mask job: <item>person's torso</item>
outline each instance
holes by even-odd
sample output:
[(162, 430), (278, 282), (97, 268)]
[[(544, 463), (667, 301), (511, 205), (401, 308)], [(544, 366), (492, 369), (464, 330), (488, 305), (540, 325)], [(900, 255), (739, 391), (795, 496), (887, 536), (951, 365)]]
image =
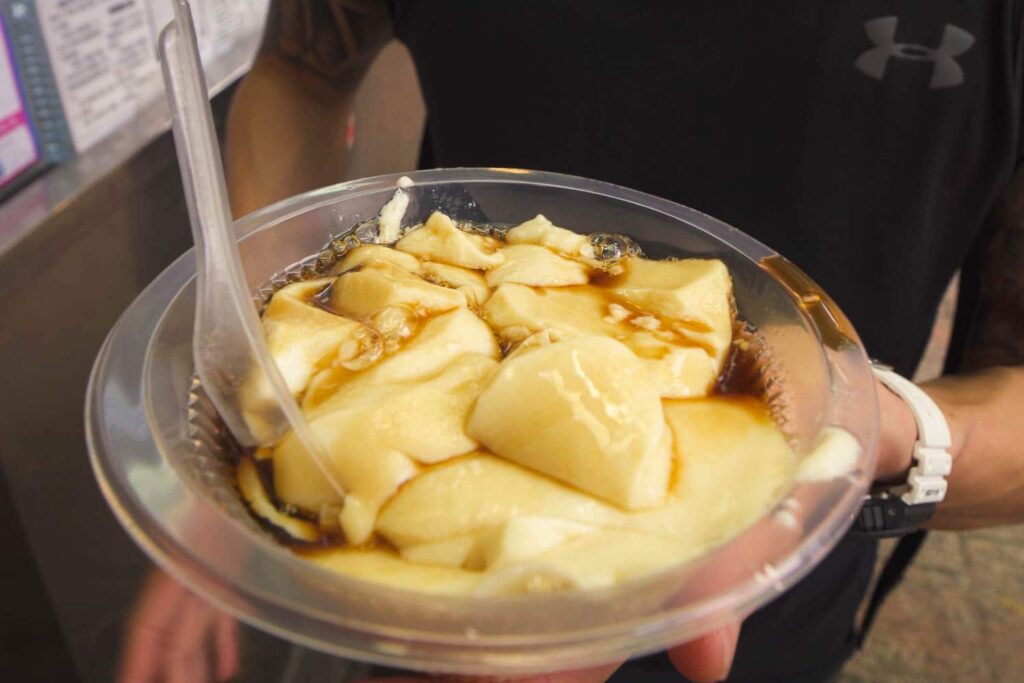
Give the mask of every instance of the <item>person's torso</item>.
[(1018, 10), (1013, 2), (957, 2), (950, 0), (767, 3), (720, 0), (713, 2), (420, 2), (395, 2), (396, 32), (414, 55), (427, 106), (429, 146), (436, 166), (515, 166), (594, 177), (657, 194), (719, 217), (771, 246), (805, 269), (837, 299), (861, 334), (870, 352), (910, 374), (925, 344), (937, 301), (1016, 164), (1019, 120), (1020, 36)]
[[(523, 167), (595, 177), (663, 196), (723, 219), (771, 246), (805, 269), (837, 299), (861, 334), (870, 353), (911, 374), (926, 342), (937, 302), (1017, 164), (1021, 79), (1021, 13), (1015, 1), (896, 0), (804, 0), (787, 4), (726, 0), (711, 2), (499, 1), (395, 0), (395, 31), (414, 56), (427, 107), (430, 165)], [(852, 623), (872, 571), (875, 544), (847, 540), (795, 587), (745, 622), (732, 681), (818, 681), (829, 675), (853, 648)], [(652, 671), (671, 669), (665, 659), (635, 663), (615, 680), (665, 680)]]

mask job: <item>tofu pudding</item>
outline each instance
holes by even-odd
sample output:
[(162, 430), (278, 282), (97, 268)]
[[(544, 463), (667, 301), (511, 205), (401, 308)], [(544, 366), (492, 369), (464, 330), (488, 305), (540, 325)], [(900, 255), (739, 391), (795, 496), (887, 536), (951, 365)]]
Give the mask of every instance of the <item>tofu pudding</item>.
[[(554, 225), (542, 215), (502, 232), (476, 230), (437, 212), (390, 244), (363, 244), (349, 251), (326, 276), (292, 283), (276, 291), (262, 314), (267, 344), (287, 385), (326, 451), (332, 475), (346, 492), (341, 497), (293, 434), (240, 456), (236, 471), (239, 489), (253, 514), (307, 560), (344, 574), (415, 591), (451, 594), (517, 594), (608, 587), (685, 562), (726, 541), (764, 515), (793, 485), (797, 458), (756, 392), (729, 387), (729, 369), (739, 367), (748, 340), (737, 334), (730, 275), (722, 261), (707, 259), (649, 260), (626, 238), (582, 235)], [(258, 434), (261, 408), (273, 400), (267, 388), (252, 378), (243, 392), (247, 418)]]

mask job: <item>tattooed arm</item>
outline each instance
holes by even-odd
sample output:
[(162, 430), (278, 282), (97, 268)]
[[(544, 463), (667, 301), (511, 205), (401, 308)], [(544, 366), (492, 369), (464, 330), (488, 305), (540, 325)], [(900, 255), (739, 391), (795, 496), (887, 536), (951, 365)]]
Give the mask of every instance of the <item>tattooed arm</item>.
[[(1004, 198), (991, 217), (996, 231), (980, 251), (981, 265), (976, 309), (968, 312), (972, 320), (964, 354), (965, 373), (943, 377), (922, 387), (941, 407), (951, 425), (953, 465), (946, 499), (939, 505), (930, 527), (956, 529), (1024, 522), (1024, 168), (1017, 173)], [(887, 391), (882, 395), (883, 433), (888, 434), (888, 446), (883, 445), (879, 466), (881, 475), (897, 478), (909, 467), (909, 454), (917, 432), (904, 405)]]
[(229, 111), (227, 137), (227, 174), (233, 213), (238, 217), (276, 200), (341, 180), (346, 166), (345, 126), (352, 109), (353, 93), (380, 48), (390, 39), (390, 18), (387, 0), (272, 0), (262, 45), (251, 71), (240, 84)]

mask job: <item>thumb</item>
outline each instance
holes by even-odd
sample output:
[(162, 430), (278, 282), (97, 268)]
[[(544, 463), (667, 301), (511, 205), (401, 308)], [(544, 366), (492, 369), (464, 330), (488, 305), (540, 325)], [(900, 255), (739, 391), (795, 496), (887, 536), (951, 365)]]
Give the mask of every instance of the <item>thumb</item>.
[(671, 649), (668, 652), (669, 657), (680, 673), (696, 683), (711, 683), (722, 680), (727, 677), (733, 661), (740, 629), (739, 622), (720, 628), (694, 640)]

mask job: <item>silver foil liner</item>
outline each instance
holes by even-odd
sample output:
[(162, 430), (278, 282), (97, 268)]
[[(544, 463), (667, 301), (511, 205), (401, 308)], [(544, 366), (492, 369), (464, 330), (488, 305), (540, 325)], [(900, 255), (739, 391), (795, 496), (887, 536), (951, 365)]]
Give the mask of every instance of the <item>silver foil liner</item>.
[(248, 530), (271, 541), (275, 540), (273, 535), (251, 515), (238, 490), (234, 473), (237, 461), (242, 451), (238, 443), (229, 431), (205, 392), (197, 375), (193, 375), (188, 396), (188, 433), (192, 449), (184, 452), (180, 457), (180, 461), (171, 463), (181, 476), (196, 490), (231, 518), (239, 522)]

